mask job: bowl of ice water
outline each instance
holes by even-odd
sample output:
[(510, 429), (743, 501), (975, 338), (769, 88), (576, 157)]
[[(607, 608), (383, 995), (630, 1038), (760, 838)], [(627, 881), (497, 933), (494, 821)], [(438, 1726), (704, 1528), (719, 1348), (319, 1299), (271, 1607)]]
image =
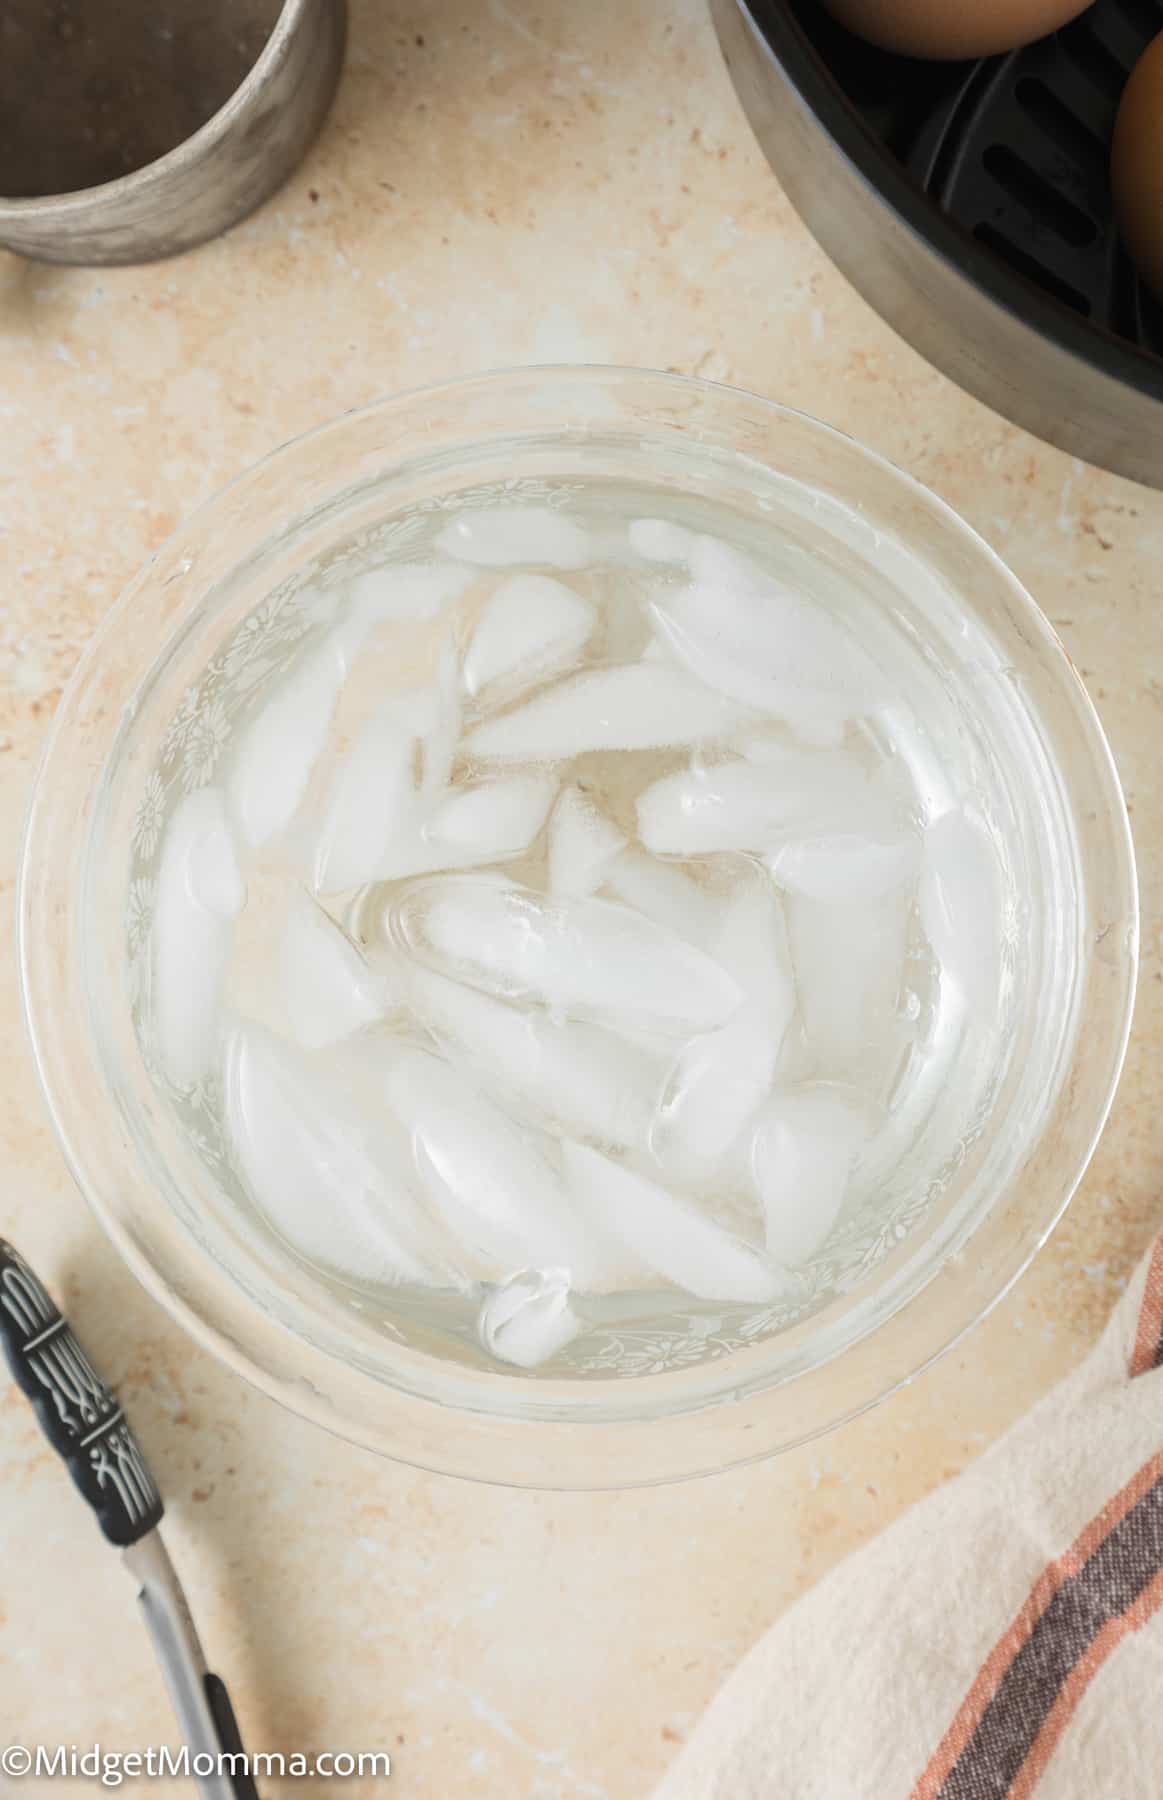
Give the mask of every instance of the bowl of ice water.
[(395, 1457), (486, 1479), (573, 1486), (658, 1480), (724, 1466), (804, 1439), (871, 1403), (937, 1355), (1006, 1291), (1068, 1202), (1101, 1129), (1121, 1064), (1133, 996), (1137, 900), (1125, 809), (1098, 719), (1048, 623), (989, 548), (936, 498), (847, 438), (756, 397), (660, 374), (582, 369), (498, 374), (380, 403), (287, 446), (180, 529), (110, 615), (61, 705), (33, 805), (21, 890), (22, 968), (36, 1055), (57, 1128), (84, 1190), (130, 1264), (165, 1305), (232, 1365), (302, 1413)]

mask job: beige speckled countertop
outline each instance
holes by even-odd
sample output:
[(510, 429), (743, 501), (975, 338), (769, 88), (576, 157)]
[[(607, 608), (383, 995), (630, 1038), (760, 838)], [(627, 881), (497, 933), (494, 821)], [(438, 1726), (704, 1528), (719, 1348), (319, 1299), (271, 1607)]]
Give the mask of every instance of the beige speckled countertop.
[[(255, 457), (307, 426), (385, 391), (487, 366), (552, 359), (611, 360), (708, 374), (795, 404), (845, 428), (933, 486), (1006, 557), (1055, 622), (1100, 706), (1134, 810), (1145, 903), (1143, 981), (1129, 1066), (1104, 1144), (1063, 1226), (1008, 1302), (938, 1367), (861, 1422), (771, 1464), (669, 1490), (576, 1497), (476, 1489), (374, 1460), (287, 1416), (195, 1349), (137, 1287), (86, 1212), (52, 1139), (23, 1040), (6, 907), (0, 1117), (6, 1171), (0, 1222), (57, 1287), (132, 1411), (171, 1504), (170, 1540), (214, 1660), (229, 1674), (252, 1749), (391, 1749), (393, 1781), (330, 1784), (351, 1797), (629, 1800), (647, 1790), (726, 1671), (774, 1616), (838, 1559), (967, 1462), (1083, 1354), (1163, 1211), (1163, 1139), (1156, 1126), (1163, 1075), (1163, 790), (1157, 753), (1163, 716), (1158, 570), (1163, 566), (1163, 498), (1048, 450), (951, 387), (878, 321), (807, 237), (755, 147), (722, 67), (702, 0), (355, 0), (350, 63), (336, 112), (302, 174), (249, 224), (180, 262), (124, 272), (52, 271), (0, 255), (0, 800), (6, 899), (39, 743), (78, 652), (130, 573), (188, 509)], [(167, 1702), (122, 1569), (94, 1532), (16, 1392), (0, 1388), (0, 1738), (136, 1748), (173, 1739)], [(313, 1784), (266, 1783), (266, 1796), (310, 1792)], [(69, 1783), (26, 1783), (21, 1792), (83, 1791)]]

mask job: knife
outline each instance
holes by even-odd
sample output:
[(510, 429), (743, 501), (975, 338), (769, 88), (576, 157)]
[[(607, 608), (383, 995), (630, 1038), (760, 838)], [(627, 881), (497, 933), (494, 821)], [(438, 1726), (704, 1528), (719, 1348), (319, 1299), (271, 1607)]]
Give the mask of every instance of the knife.
[[(40, 1280), (11, 1244), (0, 1237), (0, 1341), (15, 1380), (32, 1403), (45, 1436), (64, 1461), (74, 1481), (137, 1584), (139, 1602), (157, 1654), (202, 1800), (260, 1800), (251, 1775), (243, 1770), (244, 1750), (226, 1685), (208, 1666), (181, 1586), (158, 1528), (164, 1512), (161, 1494), (124, 1413)], [(207, 1767), (211, 1758), (213, 1773), (197, 1773)]]

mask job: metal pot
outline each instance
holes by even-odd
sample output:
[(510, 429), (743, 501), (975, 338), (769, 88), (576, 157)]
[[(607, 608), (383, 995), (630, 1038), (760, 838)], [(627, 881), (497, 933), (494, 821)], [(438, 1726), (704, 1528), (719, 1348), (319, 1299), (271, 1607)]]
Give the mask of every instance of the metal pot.
[[(0, 246), (49, 262), (93, 264), (136, 263), (174, 255), (226, 230), (267, 198), (296, 167), (327, 113), (342, 65), (346, 18), (344, 0), (286, 0), (280, 10), (269, 8), (270, 32), (248, 67), (237, 0), (165, 0), (165, 5), (128, 4), (72, 8), (58, 0), (6, 0), (0, 34), (0, 110), (10, 135), (16, 109), (21, 106), (28, 143), (10, 145), (8, 182), (26, 176), (20, 195), (4, 197), (5, 169), (0, 162)], [(160, 142), (190, 101), (195, 70), (184, 53), (180, 28), (187, 28), (202, 53), (198, 68), (204, 94), (223, 98), (183, 140), (115, 179), (102, 179), (101, 125), (126, 142), (140, 110), (140, 143)], [(28, 73), (10, 47), (22, 44), (28, 58), (41, 54), (51, 32), (61, 41), (53, 49), (76, 75), (77, 106), (92, 109), (92, 118), (64, 116), (69, 94), (58, 98), (56, 115), (41, 89), (26, 108)], [(35, 191), (37, 167), (51, 168), (62, 124), (75, 131), (78, 156), (90, 142), (97, 183), (50, 194)], [(5, 92), (5, 84), (24, 80), (24, 89)], [(43, 156), (34, 134), (44, 132)]]
[(840, 270), (899, 333), (954, 381), (1008, 417), (1071, 454), (1151, 485), (1163, 487), (1163, 312), (1138, 283), (1115, 231), (1102, 150), (1113, 126), (1119, 84), (1152, 34), (1145, 7), (1107, 0), (1050, 40), (980, 64), (923, 64), (875, 50), (844, 32), (811, 0), (710, 0), (721, 47), (753, 129), (791, 201)]

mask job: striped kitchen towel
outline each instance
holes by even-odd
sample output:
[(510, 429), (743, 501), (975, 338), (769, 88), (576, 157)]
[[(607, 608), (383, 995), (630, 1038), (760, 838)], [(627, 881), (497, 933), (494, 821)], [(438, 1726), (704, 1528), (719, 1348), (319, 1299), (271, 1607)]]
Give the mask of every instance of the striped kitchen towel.
[(785, 1614), (731, 1677), (654, 1795), (660, 1800), (1163, 1800), (1163, 1236), (1135, 1276), (1096, 1348), (1087, 1360), (966, 1473), (922, 1501), (871, 1544), (841, 1564)]

